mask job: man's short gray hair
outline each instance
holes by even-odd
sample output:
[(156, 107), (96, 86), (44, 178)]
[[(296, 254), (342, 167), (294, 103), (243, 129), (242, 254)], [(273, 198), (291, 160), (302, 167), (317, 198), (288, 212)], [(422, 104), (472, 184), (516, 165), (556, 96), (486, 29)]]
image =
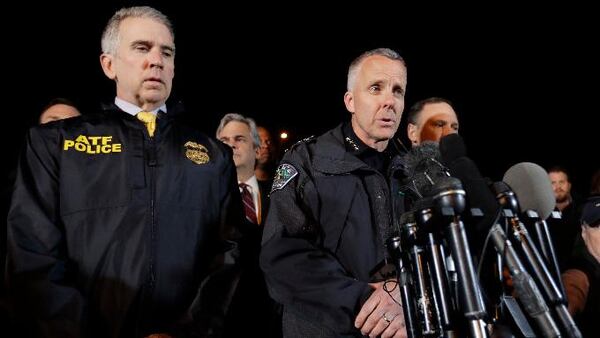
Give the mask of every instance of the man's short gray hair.
[(120, 25), (122, 21), (129, 17), (138, 18), (146, 18), (153, 19), (165, 25), (169, 30), (173, 38), (175, 37), (172, 24), (168, 17), (161, 12), (149, 6), (140, 6), (134, 7), (122, 8), (114, 14), (108, 22), (102, 34), (101, 43), (102, 52), (108, 54), (115, 55), (120, 40), (119, 31)]
[(349, 67), (347, 79), (347, 90), (350, 91), (353, 89), (358, 71), (363, 60), (370, 56), (379, 55), (386, 57), (390, 59), (400, 61), (406, 66), (405, 62), (398, 52), (388, 48), (379, 48), (371, 50), (365, 52), (353, 60)]
[(227, 124), (233, 121), (241, 122), (245, 124), (249, 127), (252, 138), (253, 143), (255, 148), (260, 148), (260, 139), (257, 130), (256, 124), (254, 119), (246, 117), (240, 114), (234, 113), (227, 113), (221, 120), (216, 132), (216, 137), (219, 138), (219, 135)]

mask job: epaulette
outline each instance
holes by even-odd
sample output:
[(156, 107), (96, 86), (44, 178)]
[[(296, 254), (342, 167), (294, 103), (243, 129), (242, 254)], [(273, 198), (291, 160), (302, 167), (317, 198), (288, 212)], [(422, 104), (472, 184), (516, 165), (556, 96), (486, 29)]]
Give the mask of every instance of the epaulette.
[(286, 152), (292, 149), (301, 144), (310, 142), (311, 141), (316, 139), (316, 137), (315, 135), (311, 135), (311, 136), (304, 138), (298, 141), (285, 150), (284, 152)]

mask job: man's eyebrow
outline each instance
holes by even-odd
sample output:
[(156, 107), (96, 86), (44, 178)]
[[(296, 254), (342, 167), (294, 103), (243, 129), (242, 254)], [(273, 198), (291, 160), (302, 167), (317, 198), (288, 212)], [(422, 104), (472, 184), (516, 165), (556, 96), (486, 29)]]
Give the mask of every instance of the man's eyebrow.
[[(147, 40), (140, 40), (142, 39), (138, 40), (132, 41), (131, 46), (142, 45), (150, 47), (154, 45), (151, 41)], [(162, 50), (166, 50), (170, 51), (174, 53), (175, 51), (175, 46), (163, 44), (159, 46)]]
[(175, 47), (170, 45), (161, 45), (161, 49), (163, 50), (167, 50), (173, 52), (171, 53), (175, 53)]

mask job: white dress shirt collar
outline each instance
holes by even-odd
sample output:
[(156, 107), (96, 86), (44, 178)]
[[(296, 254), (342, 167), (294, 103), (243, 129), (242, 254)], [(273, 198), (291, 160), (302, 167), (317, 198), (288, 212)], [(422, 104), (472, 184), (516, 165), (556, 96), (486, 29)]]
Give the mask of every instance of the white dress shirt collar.
[[(117, 107), (131, 115), (134, 116), (141, 111), (143, 111), (143, 109), (131, 103), (119, 98), (120, 97), (115, 97), (115, 101), (114, 102)], [(167, 112), (166, 104), (163, 104), (163, 105), (156, 109), (151, 111), (152, 113), (156, 115), (160, 109), (162, 111), (165, 113)]]

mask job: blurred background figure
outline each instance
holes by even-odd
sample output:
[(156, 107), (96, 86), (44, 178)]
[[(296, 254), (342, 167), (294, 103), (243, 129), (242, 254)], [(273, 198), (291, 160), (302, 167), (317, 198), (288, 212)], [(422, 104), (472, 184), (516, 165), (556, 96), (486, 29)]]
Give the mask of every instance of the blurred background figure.
[[(6, 231), (7, 227), (6, 220), (10, 203), (16, 175), (16, 167), (12, 164), (12, 169), (9, 171), (2, 187), (2, 195), (1, 215), (2, 219), (0, 233), (0, 327), (8, 327), (8, 315), (4, 315), (8, 312), (7, 296), (4, 281), (6, 253)], [(73, 102), (65, 98), (54, 98), (43, 107), (38, 120), (39, 125), (49, 122), (77, 116), (81, 115), (79, 111)]]
[(438, 97), (431, 97), (417, 102), (411, 106), (406, 115), (407, 123), (407, 135), (412, 145), (418, 145), (425, 141), (431, 141), (438, 142), (442, 137), (452, 133), (458, 133), (459, 125), (457, 115), (450, 101), (446, 99)]
[(281, 336), (281, 319), (276, 305), (268, 293), (263, 273), (259, 267), (259, 256), (264, 222), (266, 218), (269, 201), (268, 197), (271, 186), (271, 181), (260, 181), (255, 175), (255, 167), (260, 150), (264, 150), (264, 141), (259, 139), (259, 132), (253, 119), (239, 114), (231, 113), (225, 115), (221, 120), (216, 133), (217, 138), (232, 148), (237, 177), (247, 222), (242, 228), (243, 236), (240, 242), (241, 261), (240, 270), (237, 276), (237, 287), (232, 299), (225, 325), (224, 337), (258, 337), (273, 338)]
[(260, 144), (255, 171), (255, 175), (259, 181), (272, 181), (278, 160), (278, 143), (276, 138), (273, 138), (272, 134), (265, 126), (258, 126), (257, 129), (260, 140)]
[(233, 151), (233, 158), (236, 169), (239, 188), (242, 194), (244, 185), (249, 191), (252, 196), (252, 205), (255, 215), (246, 215), (249, 221), (258, 225), (262, 224), (264, 210), (268, 204), (267, 198), (270, 185), (259, 184), (254, 172), (261, 143), (258, 134), (256, 125), (253, 119), (245, 117), (239, 114), (231, 113), (225, 115), (221, 120), (216, 133), (216, 138), (231, 147)]
[(78, 116), (82, 115), (81, 114), (75, 104), (69, 100), (64, 98), (55, 98), (48, 103), (43, 109), (40, 115), (39, 120), (39, 124), (44, 124), (49, 122), (63, 119)]
[(584, 243), (584, 245), (577, 245), (567, 270), (562, 274), (562, 278), (568, 300), (569, 311), (574, 317), (584, 337), (590, 337), (597, 336), (598, 330), (597, 318), (600, 311), (600, 195), (592, 195), (583, 206), (581, 220), (581, 238), (578, 244)]
[(549, 178), (550, 178), (555, 196), (556, 200), (556, 208), (564, 214), (569, 213), (575, 208), (573, 197), (571, 191), (572, 185), (569, 174), (565, 168), (561, 166), (553, 166), (548, 169)]
[(578, 208), (578, 199), (573, 197), (571, 180), (568, 171), (564, 167), (556, 165), (551, 167), (547, 170), (550, 181), (551, 181), (556, 201), (555, 211), (560, 211), (561, 215), (560, 219), (549, 218), (548, 221), (549, 228), (557, 258), (561, 272), (564, 272), (567, 263), (573, 251), (575, 242), (580, 231), (580, 211)]

